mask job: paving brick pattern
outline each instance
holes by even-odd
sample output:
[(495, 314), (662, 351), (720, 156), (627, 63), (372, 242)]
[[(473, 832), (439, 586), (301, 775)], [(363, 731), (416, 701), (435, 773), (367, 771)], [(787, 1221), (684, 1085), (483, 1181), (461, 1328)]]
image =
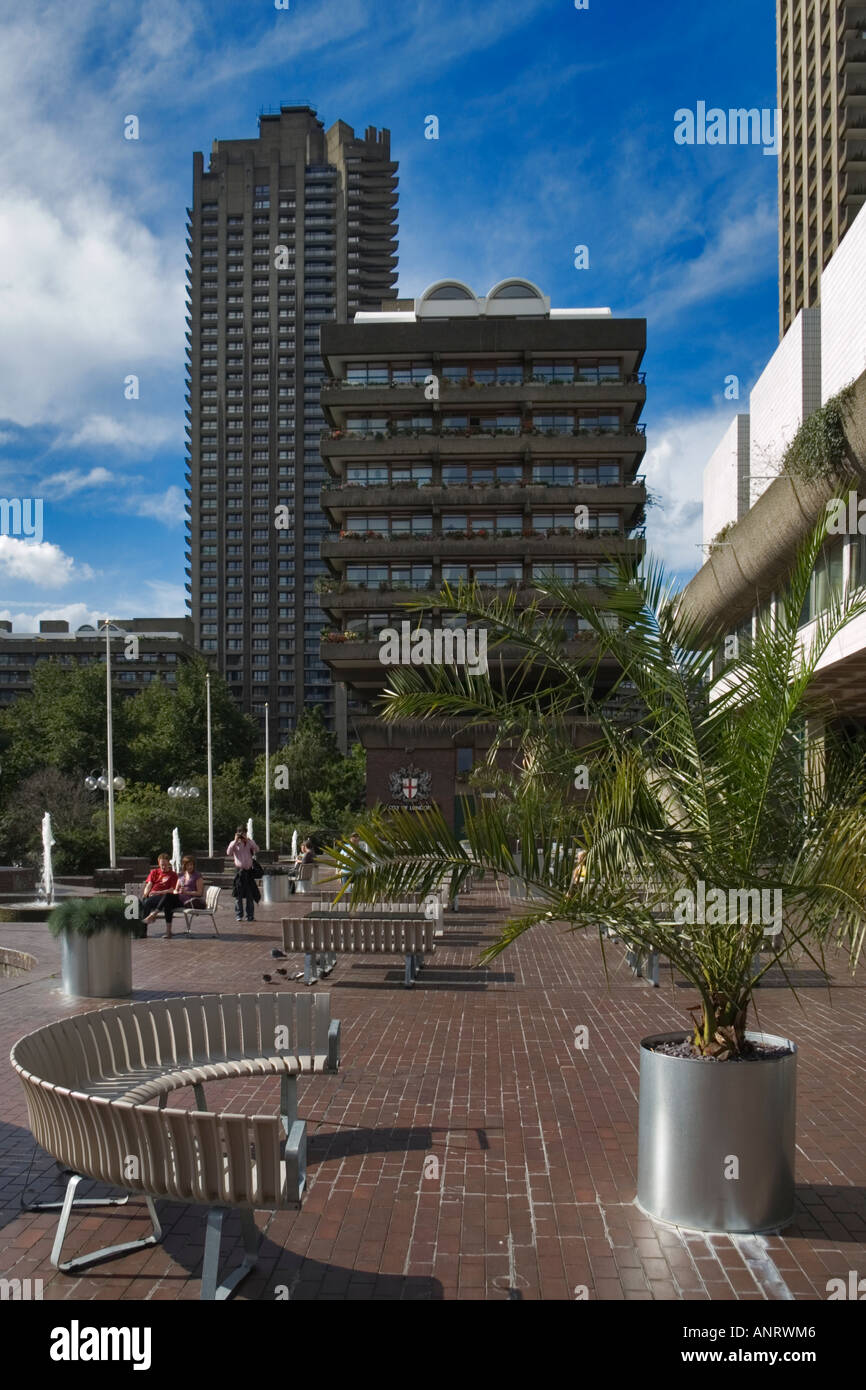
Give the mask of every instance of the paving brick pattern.
[[(552, 925), (536, 928), (485, 969), (472, 965), (505, 916), (504, 897), (492, 888), (473, 891), (448, 918), (447, 935), (411, 990), (403, 989), (403, 960), (342, 956), (324, 988), (343, 1027), (343, 1062), (339, 1075), (303, 1079), (298, 1107), (309, 1128), (309, 1180), (302, 1211), (256, 1214), (264, 1236), (261, 1264), (236, 1295), (246, 1299), (435, 1299), (776, 1300), (825, 1298), (828, 1279), (866, 1273), (866, 1031), (863, 971), (855, 982), (837, 962), (832, 993), (808, 969), (797, 971), (801, 1002), (773, 984), (759, 991), (760, 1024), (795, 1039), (800, 1047), (796, 1222), (777, 1237), (696, 1235), (652, 1222), (636, 1206), (638, 1042), (646, 1034), (680, 1027), (693, 992), (666, 976), (658, 990), (631, 976), (617, 946), (608, 948), (608, 985), (597, 941)], [(56, 1216), (20, 1212), (21, 1192), (45, 1200), (62, 1192), (55, 1165), (32, 1144), (21, 1085), (5, 1063), (0, 1075), (0, 1276), (43, 1279), (45, 1299), (198, 1299), (205, 1210), (162, 1203), (166, 1242), (72, 1277), (55, 1273), (48, 1262)], [(291, 980), (302, 960), (272, 961), (281, 916), (305, 911), (310, 902), (299, 898), (287, 906), (260, 907), (256, 925), (239, 928), (222, 912), (222, 939), (206, 935), (134, 944), (135, 996), (305, 987)], [(99, 1003), (65, 998), (59, 991), (59, 951), (43, 926), (0, 926), (0, 945), (29, 950), (40, 962), (30, 974), (0, 981), (0, 1048), (43, 1022)], [(136, 1237), (147, 1230), (144, 1203), (133, 1197), (127, 1206), (83, 1212), (70, 1223), (68, 1254)], [(208, 1086), (210, 1107), (276, 1112), (278, 1081), (253, 1078)], [(575, 1048), (575, 1030), (587, 1026), (588, 1048)], [(170, 1104), (192, 1104), (183, 1091)]]

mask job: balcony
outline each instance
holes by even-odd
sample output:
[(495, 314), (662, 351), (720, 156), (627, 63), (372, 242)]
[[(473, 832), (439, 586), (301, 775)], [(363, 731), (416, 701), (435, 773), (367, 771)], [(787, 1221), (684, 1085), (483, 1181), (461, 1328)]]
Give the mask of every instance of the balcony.
[(557, 556), (565, 560), (595, 556), (603, 558), (609, 555), (643, 547), (643, 527), (631, 536), (621, 532), (596, 534), (569, 528), (559, 528), (552, 532), (493, 536), (449, 534), (404, 536), (398, 538), (327, 535), (322, 540), (321, 557), (332, 562), (399, 560), (409, 558), (416, 560), (446, 558), (457, 560), (470, 557), (474, 560), (486, 557), (498, 560), (540, 558)]
[[(617, 378), (607, 378), (599, 381), (553, 382), (544, 380), (476, 385), (470, 382), (452, 382), (440, 377), (440, 407), (453, 408), (487, 405), (499, 408), (519, 404), (524, 409), (532, 409), (536, 402), (547, 409), (553, 404), (585, 404), (596, 406), (604, 401), (609, 389), (611, 404), (645, 403), (645, 372), (636, 372)], [(330, 379), (324, 383), (321, 396), (323, 406), (372, 409), (415, 406), (429, 409), (430, 403), (425, 397), (424, 383), (375, 383), (367, 385), (346, 380)]]
[(360, 508), (382, 509), (401, 505), (431, 507), (452, 506), (483, 507), (503, 505), (521, 508), (549, 505), (573, 506), (578, 501), (589, 505), (638, 506), (645, 498), (643, 475), (639, 475), (633, 481), (607, 485), (575, 483), (561, 486), (529, 482), (486, 485), (474, 484), (425, 485), (401, 484), (367, 486), (326, 482), (321, 491), (321, 505), (336, 514)]
[(536, 430), (492, 432), (474, 428), (453, 433), (356, 434), (338, 430), (322, 432), (320, 447), (323, 458), (354, 460), (391, 458), (408, 459), (463, 459), (468, 453), (472, 457), (520, 458), (527, 454), (537, 458), (570, 458), (580, 454), (602, 455), (642, 454), (646, 449), (645, 423), (625, 425), (618, 431), (579, 430), (564, 434), (546, 434)]

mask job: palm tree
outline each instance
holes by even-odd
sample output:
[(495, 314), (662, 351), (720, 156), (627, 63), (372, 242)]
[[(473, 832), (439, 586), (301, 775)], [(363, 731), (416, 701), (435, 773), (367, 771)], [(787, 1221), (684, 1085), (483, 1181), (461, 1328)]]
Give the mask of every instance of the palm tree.
[[(824, 776), (807, 723), (828, 713), (813, 695), (813, 680), (819, 661), (845, 625), (866, 611), (866, 594), (834, 594), (812, 627), (801, 628), (801, 615), (826, 532), (820, 526), (805, 544), (777, 601), (775, 622), (762, 621), (753, 640), (742, 640), (721, 672), (678, 606), (675, 588), (658, 563), (618, 562), (600, 603), (559, 579), (538, 580), (539, 599), (519, 609), (514, 594), (491, 600), (474, 587), (451, 588), (411, 606), (467, 615), (468, 624), (488, 629), (489, 673), (473, 676), (458, 668), (395, 668), (382, 701), (385, 721), (455, 718), (494, 730), (489, 754), (472, 781), (489, 793), (465, 807), (465, 849), (437, 809), (423, 812), (372, 810), (357, 827), (365, 847), (343, 844), (339, 851), (354, 901), (373, 901), (414, 888), (427, 893), (448, 878), (453, 895), (479, 868), (525, 881), (528, 900), (481, 959), (491, 959), (540, 922), (599, 932), (603, 952), (606, 927), (635, 952), (657, 951), (697, 990), (692, 1043), (699, 1053), (725, 1058), (746, 1049), (747, 1012), (756, 984), (775, 963), (787, 973), (792, 959), (803, 953), (823, 971), (825, 943), (833, 937), (857, 964), (866, 922), (866, 758), (847, 753), (842, 776)], [(496, 652), (507, 644), (523, 654), (507, 678)], [(586, 849), (581, 874), (574, 870), (576, 848)], [(577, 626), (590, 640), (568, 640)]]

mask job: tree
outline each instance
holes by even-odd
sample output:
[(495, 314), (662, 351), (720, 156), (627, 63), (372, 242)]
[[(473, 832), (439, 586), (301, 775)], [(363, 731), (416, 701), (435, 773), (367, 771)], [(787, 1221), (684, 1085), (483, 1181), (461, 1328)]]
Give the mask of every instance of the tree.
[[(210, 668), (202, 657), (178, 665), (175, 686), (155, 681), (128, 702), (129, 775), (138, 780), (166, 783), (203, 777), (206, 769), (206, 680)], [(214, 767), (238, 758), (249, 767), (257, 731), (254, 721), (240, 711), (225, 680), (217, 673), (211, 671), (212, 746)]]
[[(34, 668), (32, 694), (18, 700), (0, 715), (4, 799), (8, 799), (13, 788), (27, 776), (47, 766), (70, 776), (83, 776), (94, 768), (102, 768), (105, 762), (106, 727), (105, 672), (101, 666), (66, 667), (53, 660), (39, 661)], [(126, 736), (126, 701), (118, 700), (115, 707), (114, 733), (120, 747)]]
[[(488, 645), (515, 644), (526, 653), (522, 672), (507, 691), (455, 668), (394, 670), (384, 702), (385, 720), (457, 717), (496, 728), (488, 769), (506, 754), (514, 764), (507, 795), (466, 808), (465, 850), (438, 812), (370, 812), (357, 825), (367, 849), (345, 844), (339, 853), (350, 874), (353, 902), (400, 896), (411, 887), (429, 892), (447, 874), (455, 892), (479, 866), (525, 880), (533, 898), (482, 957), (489, 960), (539, 922), (565, 922), (574, 930), (610, 926), (633, 951), (658, 950), (695, 989), (693, 1047), (721, 1059), (744, 1051), (748, 1009), (756, 983), (776, 963), (785, 973), (799, 951), (823, 969), (823, 944), (835, 938), (857, 963), (866, 931), (866, 797), (863, 755), (852, 745), (847, 776), (823, 777), (803, 748), (803, 721), (821, 711), (811, 686), (820, 659), (845, 625), (866, 612), (864, 592), (833, 596), (810, 634), (799, 626), (804, 600), (827, 532), (821, 526), (804, 547), (778, 600), (775, 614), (714, 680), (714, 651), (681, 615), (673, 585), (653, 562), (638, 576), (625, 562), (600, 604), (561, 580), (536, 581), (540, 595), (557, 606), (553, 615), (537, 603), (518, 609), (514, 597), (486, 602), (475, 588), (445, 589), (432, 605), (488, 629)], [(578, 660), (565, 644), (563, 615), (586, 624), (593, 637)], [(589, 765), (591, 790), (585, 801), (574, 797), (571, 776), (575, 763)], [(599, 731), (576, 756), (578, 726)], [(585, 878), (576, 872), (575, 849), (585, 848)]]
[[(340, 753), (335, 735), (326, 729), (319, 706), (315, 706), (302, 716), (289, 743), (272, 755), (271, 766), (273, 780), (271, 798), (272, 810), (282, 816), (309, 819), (312, 814), (312, 798), (315, 793), (332, 792), (336, 806), (345, 796), (344, 809), (355, 799), (360, 806), (360, 792), (358, 780), (359, 754), (346, 759)], [(256, 787), (264, 787), (264, 758), (257, 759), (253, 780)], [(362, 771), (360, 789), (364, 785)]]

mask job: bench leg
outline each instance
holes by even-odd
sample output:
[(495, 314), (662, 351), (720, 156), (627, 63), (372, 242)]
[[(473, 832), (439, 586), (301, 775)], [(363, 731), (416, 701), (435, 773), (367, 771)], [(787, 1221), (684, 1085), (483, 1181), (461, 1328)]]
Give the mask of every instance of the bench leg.
[(285, 1074), (281, 1077), (281, 1118), (286, 1136), (288, 1137), (292, 1126), (297, 1120), (297, 1079), (295, 1075)]
[(410, 953), (405, 954), (405, 962), (404, 985), (411, 988), (414, 984), (414, 956)]
[(304, 957), (304, 982), (307, 986), (313, 983), (313, 954), (307, 953)]
[[(121, 1197), (85, 1198), (80, 1198), (74, 1203), (78, 1208), (127, 1205), (129, 1201), (129, 1193)], [(21, 1210), (25, 1212), (52, 1211), (59, 1211), (63, 1209), (66, 1198), (60, 1201), (52, 1201), (28, 1203), (22, 1199)], [(73, 1176), (71, 1170), (59, 1164), (57, 1165), (61, 1170), (61, 1176), (65, 1173), (67, 1177), (67, 1185), (69, 1177)]]
[(300, 1208), (306, 1183), (306, 1150), (307, 1142), (305, 1122), (296, 1120), (288, 1132), (284, 1152), (284, 1157), (286, 1176), (286, 1201), (295, 1204)]
[(260, 1239), (252, 1211), (245, 1208), (240, 1210), (244, 1249), (243, 1261), (218, 1284), (220, 1252), (223, 1222), (227, 1208), (209, 1208), (207, 1218), (205, 1246), (200, 1297), (202, 1301), (224, 1300), (255, 1267)]
[(206, 1111), (207, 1107), (203, 1084), (199, 1082), (193, 1084), (193, 1091), (197, 1109), (200, 1111)]
[(81, 1175), (73, 1174), (69, 1181), (60, 1216), (50, 1259), (51, 1265), (64, 1273), (160, 1243), (162, 1232), (152, 1197), (145, 1198), (153, 1229), (149, 1236), (111, 1246), (61, 1262), (62, 1246), (66, 1236), (69, 1221), (75, 1201), (75, 1195), (78, 1185), (83, 1179)]

